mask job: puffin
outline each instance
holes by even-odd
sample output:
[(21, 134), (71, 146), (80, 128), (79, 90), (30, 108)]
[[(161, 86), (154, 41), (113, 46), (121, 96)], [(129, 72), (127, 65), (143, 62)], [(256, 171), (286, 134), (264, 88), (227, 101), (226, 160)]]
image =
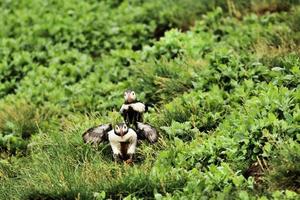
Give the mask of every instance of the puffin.
[(123, 117), (125, 122), (137, 128), (137, 122), (143, 122), (143, 113), (147, 111), (147, 106), (143, 103), (138, 101), (136, 95), (136, 93), (132, 90), (126, 90), (124, 93), (124, 99), (125, 101), (123, 105), (121, 106), (120, 111), (120, 112)]
[(108, 139), (113, 152), (113, 158), (117, 161), (122, 160), (126, 160), (127, 163), (132, 163), (133, 159), (133, 156), (135, 153), (137, 142), (137, 135), (135, 131), (127, 126), (126, 123), (120, 123), (115, 126), (114, 129), (108, 132)]
[(137, 125), (138, 128), (135, 130), (131, 128), (124, 122), (116, 124), (113, 128), (112, 124), (105, 124), (101, 125), (91, 128), (84, 132), (82, 136), (85, 143), (90, 143), (94, 145), (97, 145), (104, 142), (108, 141), (111, 147), (113, 153), (113, 157), (116, 162), (120, 161), (124, 161), (129, 164), (133, 163), (133, 159), (136, 149), (138, 139), (147, 139), (150, 143), (154, 143), (157, 141), (158, 135), (156, 130), (148, 124), (138, 122)]

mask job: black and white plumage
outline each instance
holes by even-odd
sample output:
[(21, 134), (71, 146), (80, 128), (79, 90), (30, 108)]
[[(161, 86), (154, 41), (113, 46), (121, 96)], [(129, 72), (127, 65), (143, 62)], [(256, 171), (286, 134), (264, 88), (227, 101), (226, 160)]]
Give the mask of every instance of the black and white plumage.
[(119, 160), (120, 159), (125, 160), (128, 162), (132, 162), (133, 156), (135, 153), (137, 142), (137, 135), (135, 131), (127, 126), (125, 123), (121, 123), (117, 125), (116, 125), (114, 129), (108, 132), (108, 136), (109, 142), (111, 146), (115, 160)]
[(94, 146), (102, 142), (108, 141), (109, 142), (113, 152), (113, 156), (116, 161), (120, 160), (124, 160), (127, 162), (131, 163), (135, 152), (138, 139), (147, 139), (151, 143), (155, 143), (158, 139), (158, 135), (156, 129), (152, 127), (148, 124), (137, 122), (137, 128), (135, 129), (128, 127), (126, 123), (118, 123), (113, 129), (111, 124), (106, 124), (91, 128), (86, 131), (82, 136), (85, 143), (92, 143)]
[(147, 111), (147, 107), (144, 103), (137, 101), (136, 95), (134, 91), (130, 90), (126, 90), (124, 93), (124, 96), (125, 102), (122, 106), (120, 110), (120, 112), (124, 119), (126, 123), (127, 123), (134, 126), (135, 127), (137, 127), (137, 122), (143, 122), (143, 113)]
[[(125, 103), (121, 106), (120, 112), (124, 119), (125, 123), (118, 123), (113, 129), (111, 124), (106, 124), (95, 127), (88, 130), (83, 134), (83, 139), (85, 143), (91, 143), (95, 145), (100, 143), (104, 141), (109, 141), (111, 147), (113, 152), (113, 156), (115, 160), (126, 160), (126, 162), (132, 162), (133, 154), (134, 156), (138, 138), (139, 139), (147, 139), (151, 143), (155, 143), (158, 139), (158, 135), (156, 129), (148, 124), (143, 123), (143, 114), (147, 109), (146, 105), (142, 103), (137, 101), (136, 96), (134, 91), (130, 90), (126, 90), (124, 94)], [(129, 128), (128, 125), (132, 127), (133, 128)]]
[(103, 124), (89, 129), (85, 132), (84, 132), (82, 136), (85, 143), (93, 143), (91, 144), (96, 145), (104, 141), (108, 141), (108, 132), (113, 129), (111, 124)]
[(82, 136), (85, 143), (91, 143), (94, 145), (107, 141), (109, 142), (113, 152), (113, 156), (116, 161), (121, 160), (125, 160), (128, 162), (132, 162), (133, 154), (134, 156), (137, 142), (137, 135), (135, 131), (127, 126), (125, 123), (118, 123), (113, 129), (111, 124), (106, 124), (91, 128), (86, 131)]
[(151, 126), (150, 125), (145, 123), (137, 122), (137, 129), (138, 139), (146, 139), (151, 143), (153, 143), (157, 142), (158, 138), (158, 134), (155, 128)]

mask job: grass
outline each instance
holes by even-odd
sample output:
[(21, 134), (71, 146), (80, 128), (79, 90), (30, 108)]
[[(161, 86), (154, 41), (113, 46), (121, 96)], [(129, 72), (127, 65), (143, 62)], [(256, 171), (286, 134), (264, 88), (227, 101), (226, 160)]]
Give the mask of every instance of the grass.
[[(74, 0), (63, 2), (52, 1), (47, 3), (37, 0), (19, 3), (0, 2), (0, 49), (0, 78), (1, 82), (0, 91), (0, 199), (295, 199), (299, 198), (299, 164), (300, 96), (299, 89), (300, 71), (298, 14), (299, 6), (296, 1), (264, 1), (260, 4), (256, 1), (175, 1), (171, 0), (155, 1), (121, 1), (81, 2)], [(133, 166), (113, 162), (110, 146), (106, 143), (95, 147), (82, 143), (82, 133), (91, 127), (106, 123), (115, 123), (122, 120), (119, 109), (123, 101), (123, 91), (128, 88), (134, 89), (140, 100), (150, 105), (149, 112), (145, 114), (145, 121), (159, 130), (160, 140), (152, 146), (147, 141), (139, 142)]]

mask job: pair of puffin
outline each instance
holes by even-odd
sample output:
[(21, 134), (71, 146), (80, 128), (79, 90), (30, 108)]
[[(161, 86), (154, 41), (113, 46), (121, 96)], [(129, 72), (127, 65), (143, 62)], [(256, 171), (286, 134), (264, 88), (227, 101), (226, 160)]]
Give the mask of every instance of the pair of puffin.
[(120, 110), (120, 112), (123, 117), (125, 122), (119, 123), (113, 127), (112, 124), (105, 124), (94, 127), (87, 130), (82, 136), (85, 143), (91, 143), (94, 145), (107, 141), (109, 142), (113, 152), (113, 157), (115, 161), (119, 161), (123, 160), (127, 163), (132, 163), (136, 148), (138, 139), (147, 139), (151, 143), (155, 143), (158, 139), (158, 135), (156, 129), (150, 126), (149, 124), (143, 123), (143, 113), (147, 111), (147, 107), (144, 103), (137, 101), (137, 98), (135, 92), (131, 90), (126, 90), (124, 93), (124, 97), (125, 101)]

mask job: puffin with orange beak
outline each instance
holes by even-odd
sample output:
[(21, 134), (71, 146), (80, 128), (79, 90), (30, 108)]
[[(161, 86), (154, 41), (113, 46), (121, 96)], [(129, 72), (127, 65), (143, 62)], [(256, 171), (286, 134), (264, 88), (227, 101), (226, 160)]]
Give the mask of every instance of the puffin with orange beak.
[(158, 134), (155, 128), (153, 127), (149, 124), (143, 123), (143, 113), (147, 111), (147, 106), (143, 103), (138, 101), (137, 98), (136, 93), (132, 90), (126, 90), (124, 93), (124, 97), (125, 101), (120, 110), (120, 112), (123, 117), (125, 122), (131, 126), (136, 132), (138, 136), (138, 139), (147, 139), (150, 143), (154, 143), (158, 141)]
[(108, 132), (108, 139), (111, 146), (113, 152), (113, 156), (116, 161), (121, 160), (126, 160), (127, 163), (131, 163), (133, 160), (133, 156), (135, 153), (135, 151), (137, 143), (137, 135), (135, 131), (127, 126), (125, 123), (120, 123), (115, 126), (114, 128), (115, 129)]
[(137, 133), (132, 129), (127, 126), (126, 123), (118, 123), (120, 124), (116, 124), (113, 129), (111, 124), (106, 124), (102, 125), (92, 128), (88, 129), (82, 136), (85, 143), (91, 143), (94, 145), (96, 145), (102, 142), (107, 141), (109, 142), (113, 152), (113, 157), (115, 161), (119, 161), (123, 160), (127, 163), (132, 163), (133, 161), (133, 157), (135, 153), (137, 142)]
[(143, 103), (138, 101), (136, 95), (136, 93), (132, 90), (126, 90), (124, 93), (124, 99), (125, 101), (120, 110), (120, 112), (124, 119), (127, 124), (132, 125), (136, 128), (137, 128), (137, 122), (142, 122), (143, 120), (143, 113), (147, 111), (147, 106)]

